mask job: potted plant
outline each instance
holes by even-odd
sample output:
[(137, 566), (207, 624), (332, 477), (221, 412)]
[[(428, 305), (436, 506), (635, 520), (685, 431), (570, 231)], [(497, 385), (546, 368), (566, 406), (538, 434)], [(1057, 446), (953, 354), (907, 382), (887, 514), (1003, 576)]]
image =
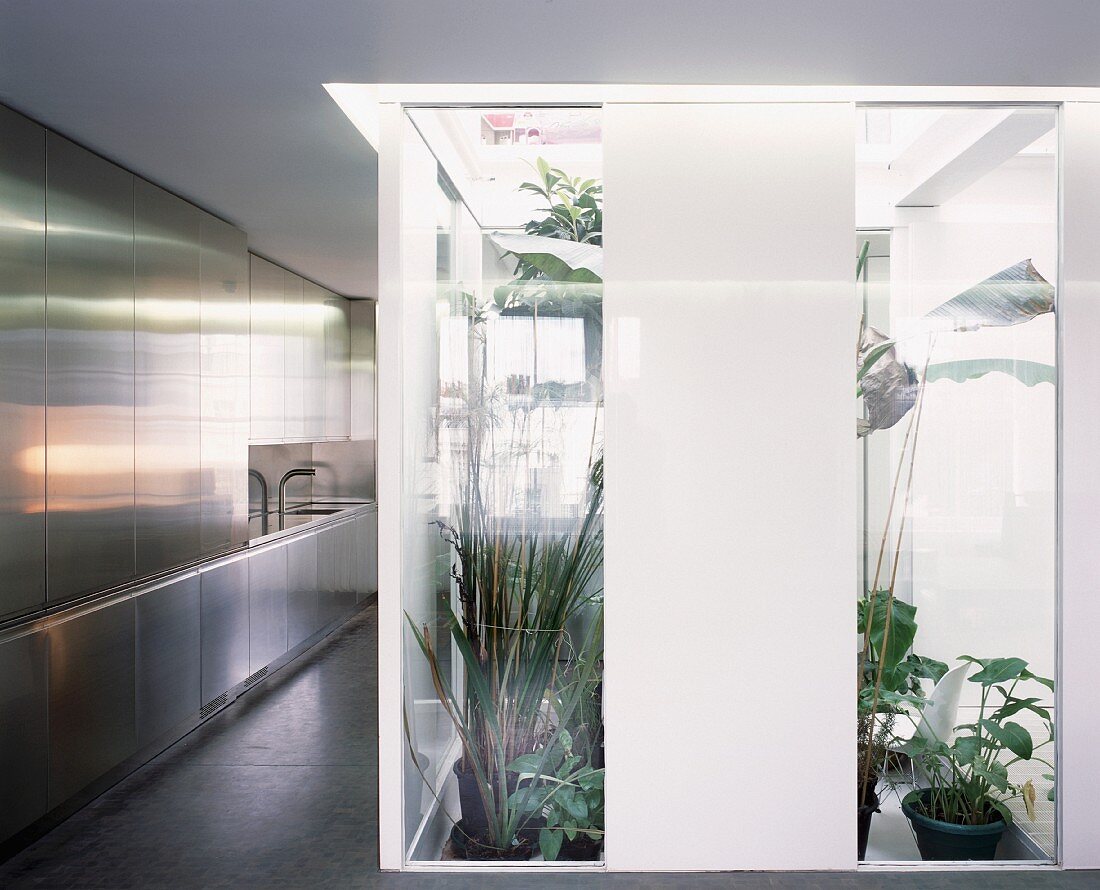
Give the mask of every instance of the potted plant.
[[(903, 798), (902, 810), (911, 822), (923, 860), (993, 860), (1004, 829), (1014, 821), (1007, 801), (1019, 797), (1029, 817), (1034, 819), (1035, 787), (1030, 779), (1019, 785), (1011, 780), (1009, 770), (1016, 762), (1036, 760), (1054, 769), (1052, 764), (1036, 754), (1039, 749), (1053, 742), (1054, 730), (1049, 708), (1039, 697), (1016, 694), (1021, 683), (1033, 682), (1054, 691), (1053, 681), (1032, 674), (1023, 658), (979, 659), (963, 655), (960, 660), (977, 664), (981, 669), (967, 679), (980, 687), (980, 703), (975, 721), (957, 726), (957, 735), (951, 741), (920, 736), (907, 743), (908, 752), (920, 763), (930, 785), (912, 791)], [(1010, 718), (1026, 710), (1044, 720), (1048, 736), (1037, 743), (1028, 729)]]
[[(857, 722), (859, 855), (864, 858), (871, 817), (877, 809), (878, 768), (885, 760), (890, 721), (907, 709), (919, 711), (923, 700), (918, 680), (938, 680), (947, 669), (943, 664), (909, 654), (916, 631), (915, 608), (895, 598), (896, 580), (909, 505), (912, 497), (915, 457), (928, 382), (946, 379), (961, 383), (993, 373), (1009, 373), (1028, 386), (1054, 382), (1054, 369), (1049, 365), (1000, 359), (979, 359), (932, 363), (936, 330), (959, 332), (1020, 324), (1054, 311), (1055, 288), (1040, 275), (1029, 260), (1022, 260), (969, 288), (927, 313), (928, 344), (920, 372), (899, 357), (898, 342), (861, 318), (856, 351), (856, 395), (863, 400), (863, 416), (857, 420), (857, 436), (861, 438), (892, 427), (909, 414), (907, 427), (901, 442), (873, 577), (859, 601), (859, 629), (863, 637), (857, 672)], [(866, 266), (869, 244), (865, 242), (857, 259), (856, 276), (859, 280)], [(895, 522), (895, 506), (902, 506)]]

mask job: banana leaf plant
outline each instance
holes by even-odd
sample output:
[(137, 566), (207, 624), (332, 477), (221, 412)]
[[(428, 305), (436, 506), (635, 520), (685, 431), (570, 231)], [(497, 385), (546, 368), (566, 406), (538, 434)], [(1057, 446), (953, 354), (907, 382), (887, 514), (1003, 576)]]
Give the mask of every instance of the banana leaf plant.
[[(1001, 359), (978, 359), (932, 364), (931, 355), (935, 334), (930, 335), (929, 350), (920, 372), (899, 358), (895, 339), (861, 320), (856, 363), (857, 396), (863, 397), (865, 416), (856, 422), (859, 438), (893, 426), (908, 415), (909, 421), (900, 449), (873, 578), (868, 591), (859, 598), (857, 618), (862, 641), (857, 682), (858, 723), (857, 734), (859, 802), (865, 803), (877, 780), (877, 768), (889, 739), (883, 740), (882, 730), (899, 714), (923, 707), (920, 679), (938, 680), (947, 669), (943, 663), (909, 653), (916, 635), (916, 608), (895, 598), (895, 586), (908, 509), (912, 494), (914, 464), (927, 383), (944, 379), (962, 382), (996, 372), (1011, 374), (1027, 386), (1054, 381), (1054, 368), (1044, 364)], [(1054, 289), (1027, 259), (998, 272), (925, 314), (931, 330), (966, 331), (1019, 324), (1054, 310)], [(857, 261), (857, 279), (865, 266), (868, 246), (865, 242)], [(899, 493), (903, 492), (900, 517), (895, 531), (892, 524)], [(892, 563), (884, 561), (891, 532), (895, 532)]]
[[(924, 316), (930, 329), (960, 332), (1015, 325), (1054, 311), (1054, 290), (1027, 258), (1002, 270), (933, 309)], [(857, 434), (861, 437), (895, 425), (912, 410), (916, 402), (919, 383), (916, 369), (899, 358), (896, 339), (861, 320), (857, 359), (857, 395), (864, 399), (865, 417), (857, 420)], [(927, 364), (926, 382), (949, 379), (959, 383), (995, 372), (1010, 374), (1028, 386), (1054, 381), (1054, 368), (1045, 364), (993, 358)]]

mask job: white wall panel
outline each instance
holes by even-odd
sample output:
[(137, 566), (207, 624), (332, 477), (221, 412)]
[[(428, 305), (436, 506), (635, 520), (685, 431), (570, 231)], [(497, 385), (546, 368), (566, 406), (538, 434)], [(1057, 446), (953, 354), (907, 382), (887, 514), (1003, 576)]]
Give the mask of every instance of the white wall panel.
[(1095, 640), (1100, 623), (1100, 551), (1097, 547), (1097, 516), (1100, 511), (1100, 475), (1097, 471), (1097, 443), (1100, 439), (1100, 358), (1096, 346), (1100, 333), (1100, 152), (1100, 103), (1066, 103), (1063, 121), (1063, 284), (1058, 303), (1062, 336), (1061, 366), (1062, 428), (1062, 593), (1061, 680), (1059, 701), (1061, 752), (1058, 774), (1062, 863), (1069, 868), (1100, 868), (1100, 847), (1097, 843), (1096, 802), (1100, 795), (1100, 773), (1096, 761), (1096, 741), (1100, 734), (1100, 713), (1097, 709)]
[(605, 115), (606, 218), (606, 627), (607, 863), (614, 870), (847, 868), (855, 865), (854, 615), (856, 552), (856, 474), (854, 441), (854, 151), (852, 106), (842, 103), (611, 105)]

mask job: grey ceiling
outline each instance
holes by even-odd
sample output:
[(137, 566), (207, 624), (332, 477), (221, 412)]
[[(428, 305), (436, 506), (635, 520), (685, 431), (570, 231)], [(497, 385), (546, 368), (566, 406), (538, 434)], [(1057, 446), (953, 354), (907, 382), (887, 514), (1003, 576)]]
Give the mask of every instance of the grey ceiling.
[(251, 248), (350, 296), (375, 294), (375, 157), (320, 86), (325, 82), (614, 82), (1100, 85), (1100, 2), (1093, 0), (752, 0), (309, 0), (0, 0), (0, 100), (238, 224), (249, 233)]

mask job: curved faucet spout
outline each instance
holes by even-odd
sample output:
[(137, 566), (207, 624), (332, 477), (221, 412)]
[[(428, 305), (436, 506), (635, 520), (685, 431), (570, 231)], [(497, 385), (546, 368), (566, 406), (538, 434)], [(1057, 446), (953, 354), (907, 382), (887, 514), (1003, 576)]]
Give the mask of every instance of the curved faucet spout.
[(290, 470), (282, 476), (279, 485), (279, 500), (278, 507), (280, 518), (285, 512), (285, 491), (288, 481), (293, 478), (299, 476), (315, 476), (316, 472), (316, 468), (296, 468)]

